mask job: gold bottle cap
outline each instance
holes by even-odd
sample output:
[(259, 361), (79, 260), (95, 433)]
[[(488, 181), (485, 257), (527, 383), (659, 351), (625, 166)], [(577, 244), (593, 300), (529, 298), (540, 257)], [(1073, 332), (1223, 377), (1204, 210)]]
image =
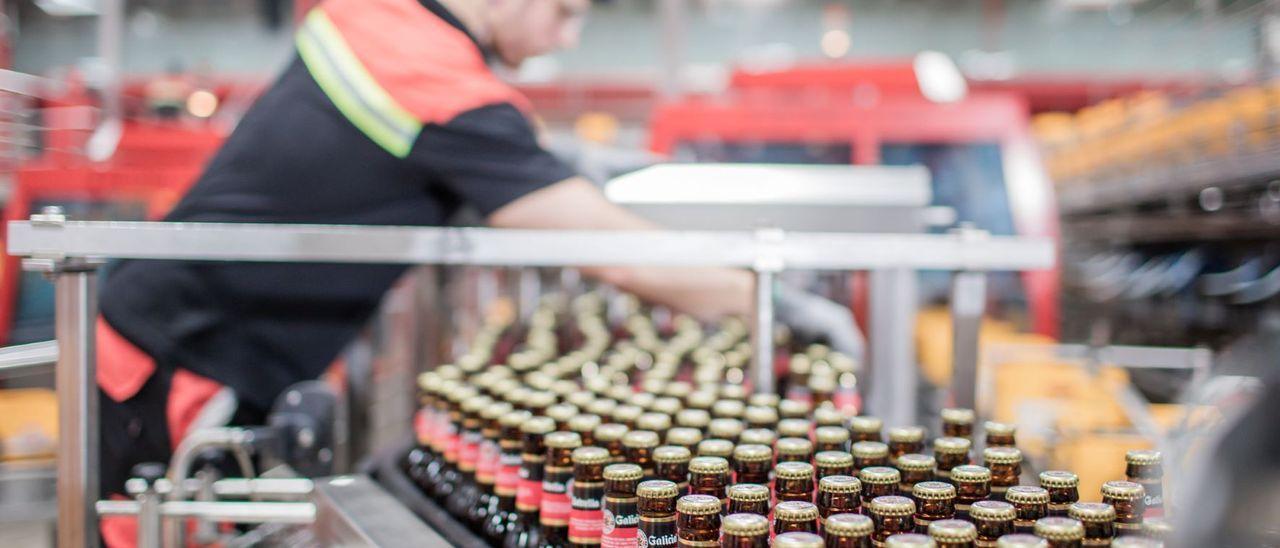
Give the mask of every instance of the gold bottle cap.
[(787, 521), (804, 521), (815, 520), (819, 518), (819, 510), (817, 506), (811, 503), (803, 501), (784, 501), (777, 504), (774, 508), (774, 516), (776, 520)]
[(924, 428), (917, 426), (907, 426), (905, 427), (898, 427), (890, 428), (887, 433), (888, 437), (891, 442), (910, 443), (923, 442), (925, 434)]
[(885, 467), (867, 467), (861, 469), (858, 476), (861, 481), (866, 484), (884, 485), (887, 484), (898, 484), (900, 481), (900, 475), (899, 471), (893, 468)]
[(486, 407), (493, 403), (492, 399), (487, 396), (477, 395), (466, 400), (461, 403), (461, 408), (465, 413), (474, 415), (478, 414)]
[(1123, 536), (1112, 539), (1111, 548), (1164, 548), (1164, 543), (1158, 540), (1146, 537), (1130, 536)]
[(1113, 522), (1116, 518), (1116, 511), (1112, 505), (1103, 503), (1085, 502), (1077, 502), (1071, 504), (1068, 509), (1068, 516), (1082, 522)]
[(976, 465), (962, 465), (954, 467), (951, 471), (951, 478), (953, 481), (969, 483), (978, 483), (991, 481), (991, 473), (989, 469), (985, 467)]
[(850, 433), (844, 428), (835, 426), (818, 426), (815, 431), (815, 437), (819, 444), (836, 444), (848, 442), (850, 439)]
[(642, 392), (631, 394), (627, 400), (627, 403), (643, 409), (649, 407), (656, 399), (656, 395), (649, 393)]
[(675, 427), (667, 431), (666, 442), (673, 445), (694, 446), (702, 440), (702, 432), (698, 429), (686, 427)]
[(811, 411), (811, 405), (805, 402), (788, 399), (784, 399), (779, 403), (778, 408), (780, 415), (785, 419), (803, 419), (809, 415)]
[(943, 500), (954, 499), (956, 495), (956, 490), (953, 485), (946, 483), (934, 481), (927, 481), (914, 484), (912, 491), (912, 495), (918, 500)]
[(545, 439), (545, 443), (548, 448), (565, 449), (577, 448), (581, 446), (581, 438), (579, 434), (575, 432), (560, 431), (547, 434)]
[(610, 442), (620, 440), (628, 431), (627, 425), (616, 423), (606, 423), (600, 425), (594, 429), (593, 433), (596, 442)]
[(459, 404), (477, 395), (478, 391), (473, 386), (460, 386), (446, 394), (446, 398), (452, 403)]
[(629, 423), (635, 422), (644, 412), (643, 408), (633, 405), (627, 404), (616, 407), (613, 413), (614, 419), (620, 422)]
[(910, 453), (900, 456), (896, 461), (896, 466), (900, 471), (925, 472), (932, 471), (936, 466), (936, 461), (933, 457), (921, 454)]
[(682, 381), (674, 381), (668, 383), (664, 391), (665, 396), (681, 399), (686, 398), (692, 391), (692, 387), (689, 383)]
[(823, 405), (815, 409), (813, 413), (815, 423), (820, 427), (836, 427), (842, 430), (844, 429), (844, 415), (833, 406)]
[(728, 418), (737, 419), (742, 417), (745, 412), (745, 406), (742, 401), (734, 400), (721, 400), (713, 404), (711, 411), (712, 415), (717, 418)]
[(830, 475), (819, 480), (819, 491), (833, 493), (861, 493), (861, 482), (857, 478), (846, 475)]
[(727, 488), (727, 497), (732, 500), (743, 502), (760, 502), (769, 500), (771, 495), (768, 486), (757, 484), (738, 483), (731, 485)]
[(877, 515), (890, 517), (905, 516), (909, 516), (915, 513), (915, 503), (910, 498), (899, 496), (881, 496), (873, 499), (870, 504), (870, 512)]
[(1047, 489), (1056, 488), (1078, 488), (1079, 482), (1079, 478), (1077, 474), (1068, 471), (1051, 470), (1039, 473), (1039, 481), (1041, 486)]
[(680, 497), (677, 501), (677, 512), (686, 515), (709, 515), (721, 512), (721, 502), (719, 498), (708, 495), (693, 494)]
[(793, 456), (808, 455), (813, 452), (813, 444), (807, 438), (791, 437), (783, 437), (778, 440), (776, 444), (776, 449), (779, 456)]
[(1011, 423), (1007, 423), (992, 421), (985, 421), (983, 427), (985, 432), (989, 435), (996, 435), (1011, 436), (1016, 433), (1016, 425)]
[(978, 519), (996, 521), (1003, 521), (1014, 520), (1016, 517), (1016, 510), (1014, 506), (1008, 502), (987, 500), (981, 500), (973, 503), (970, 507), (969, 513), (974, 519)]
[(941, 410), (940, 414), (943, 422), (951, 424), (972, 424), (975, 419), (974, 410), (966, 408), (946, 408)]
[(679, 411), (676, 415), (676, 424), (681, 426), (701, 429), (706, 428), (711, 419), (710, 415), (706, 410), (700, 409), (686, 409)]
[(483, 419), (491, 421), (497, 420), (503, 415), (513, 410), (513, 406), (506, 402), (496, 402), (488, 405), (480, 410), (480, 415)]
[(596, 428), (602, 424), (602, 420), (599, 415), (591, 414), (578, 414), (569, 419), (568, 424), (569, 429), (575, 432), (581, 433), (588, 432), (593, 432)]
[(545, 409), (553, 406), (556, 402), (556, 397), (553, 393), (544, 391), (532, 391), (525, 399), (525, 405), (532, 408), (539, 409)]
[(1016, 504), (1048, 504), (1050, 500), (1049, 492), (1041, 487), (1020, 485), (1009, 487), (1006, 493), (1006, 500), (1011, 503)]
[(1159, 539), (1163, 540), (1168, 539), (1173, 532), (1172, 524), (1163, 517), (1154, 516), (1144, 518), (1142, 528), (1143, 534), (1154, 539)]
[(798, 462), (790, 461), (788, 462), (780, 462), (775, 467), (775, 475), (777, 479), (796, 480), (812, 479), (814, 476), (814, 469), (811, 464), (804, 462)]
[(705, 439), (697, 444), (697, 455), (700, 457), (714, 457), (727, 458), (731, 456), (734, 449), (734, 445), (732, 441), (716, 438)]
[(602, 464), (608, 461), (610, 454), (606, 449), (600, 447), (590, 446), (579, 447), (574, 450), (572, 454), (572, 461), (576, 464), (590, 465), (595, 464)]
[(842, 451), (823, 451), (817, 453), (814, 458), (815, 465), (819, 468), (850, 467), (854, 464), (853, 454)]
[(941, 437), (934, 440), (934, 452), (945, 454), (967, 454), (972, 446), (971, 442), (968, 438), (952, 437)]
[(525, 421), (520, 430), (525, 434), (547, 434), (555, 431), (555, 423), (553, 419), (543, 416), (534, 416)]
[(754, 462), (771, 461), (773, 456), (770, 447), (760, 444), (743, 444), (735, 447), (733, 451), (733, 459), (737, 462)]
[(427, 372), (418, 375), (417, 380), (419, 390), (423, 392), (434, 393), (438, 385), (442, 379), (436, 372)]
[(812, 425), (808, 420), (793, 418), (787, 418), (779, 421), (777, 427), (777, 431), (780, 437), (808, 438)]
[(1158, 465), (1162, 463), (1162, 456), (1161, 452), (1153, 450), (1131, 450), (1126, 453), (1126, 463), (1133, 465)]
[(527, 404), (529, 398), (532, 393), (530, 390), (524, 387), (518, 387), (514, 389), (503, 393), (503, 396), (506, 401), (516, 406), (523, 406)]
[(740, 403), (744, 402), (748, 395), (748, 392), (744, 386), (739, 384), (729, 384), (722, 386), (720, 393), (721, 397), (734, 401), (738, 401)]
[(772, 407), (762, 406), (748, 406), (745, 411), (744, 417), (749, 424), (761, 424), (774, 425), (780, 420), (776, 409)]
[(1012, 447), (989, 447), (984, 449), (983, 456), (986, 466), (990, 468), (992, 464), (1018, 464), (1022, 462), (1022, 454), (1020, 450)]
[(499, 419), (499, 424), (504, 427), (517, 427), (521, 425), (532, 417), (532, 414), (527, 411), (521, 410), (514, 410), (502, 415)]
[(1135, 500), (1143, 497), (1145, 493), (1144, 487), (1137, 483), (1125, 481), (1108, 481), (1103, 484), (1101, 488), (1101, 492), (1104, 497), (1109, 497), (1120, 500)]
[(823, 528), (827, 534), (843, 537), (865, 537), (873, 534), (875, 529), (874, 522), (867, 516), (860, 514), (842, 513), (828, 516), (824, 521)]
[(635, 481), (641, 479), (643, 471), (638, 465), (627, 463), (619, 463), (606, 466), (603, 472), (604, 479), (611, 481)]
[(1085, 532), (1083, 524), (1078, 520), (1060, 517), (1046, 517), (1036, 521), (1034, 527), (1035, 535), (1050, 541), (1076, 541), (1083, 540)]
[(1048, 541), (1042, 538), (1028, 534), (1012, 534), (1001, 536), (997, 541), (997, 548), (1049, 548)]
[(851, 452), (856, 458), (865, 459), (876, 459), (887, 458), (889, 453), (888, 446), (884, 443), (872, 441), (862, 441), (852, 444)]
[(933, 548), (937, 546), (936, 542), (930, 537), (925, 535), (913, 533), (901, 533), (888, 536), (883, 545), (884, 548)]
[(929, 536), (939, 543), (971, 543), (977, 540), (978, 534), (975, 524), (965, 521), (956, 519), (937, 520), (928, 525)]
[(647, 430), (633, 430), (626, 433), (622, 438), (622, 443), (624, 447), (631, 448), (656, 448), (660, 443), (658, 433)]
[(647, 376), (645, 380), (641, 385), (641, 389), (645, 392), (651, 393), (656, 395), (664, 391), (667, 381), (663, 379)]
[(639, 498), (655, 499), (674, 498), (680, 493), (677, 484), (667, 480), (649, 480), (637, 484), (636, 493)]
[(550, 390), (552, 392), (562, 399), (566, 399), (571, 395), (579, 391), (579, 386), (573, 381), (562, 379), (552, 383)]
[(671, 427), (671, 419), (669, 415), (653, 412), (641, 414), (636, 421), (637, 428), (642, 430), (661, 431), (665, 431)]
[(617, 403), (613, 399), (601, 398), (594, 400), (585, 406), (585, 410), (589, 413), (595, 414), (602, 417), (611, 416), (617, 407)]
[(723, 474), (728, 473), (730, 469), (728, 461), (722, 457), (716, 457), (700, 456), (694, 458), (689, 461), (689, 469), (690, 473), (708, 474)]
[(692, 459), (692, 454), (690, 450), (683, 446), (671, 445), (657, 447), (653, 452), (652, 458), (655, 462), (664, 463), (676, 463), (687, 462)]
[(750, 406), (763, 406), (777, 409), (782, 399), (777, 394), (767, 393), (757, 393), (750, 396), (747, 401)]
[(745, 429), (739, 437), (739, 441), (744, 444), (757, 444), (771, 446), (777, 441), (777, 434), (772, 430), (764, 428)]
[(662, 413), (669, 416), (673, 416), (682, 410), (683, 406), (679, 399), (672, 397), (661, 397), (654, 400), (653, 404), (649, 407), (653, 412)]
[(708, 434), (713, 437), (727, 439), (735, 439), (740, 436), (745, 427), (741, 421), (733, 418), (717, 418), (710, 421), (708, 428)]
[(855, 416), (850, 419), (850, 427), (851, 431), (865, 434), (870, 433), (879, 434), (883, 427), (882, 419), (872, 416)]
[(717, 394), (713, 391), (707, 391), (699, 390), (689, 394), (685, 399), (688, 407), (697, 409), (710, 410), (718, 398)]
[(824, 541), (822, 537), (816, 534), (805, 532), (788, 532), (775, 537), (772, 544), (772, 548), (824, 548)]
[(627, 402), (633, 393), (630, 386), (622, 384), (615, 384), (609, 386), (606, 390), (606, 394), (612, 399), (621, 403)]
[(566, 402), (574, 405), (582, 409), (584, 409), (596, 400), (595, 396), (592, 393), (584, 391), (579, 391), (569, 394), (565, 399)]
[(749, 513), (738, 513), (731, 514), (723, 518), (721, 527), (724, 534), (742, 537), (753, 537), (765, 535), (769, 532), (769, 520), (765, 517), (757, 514)]

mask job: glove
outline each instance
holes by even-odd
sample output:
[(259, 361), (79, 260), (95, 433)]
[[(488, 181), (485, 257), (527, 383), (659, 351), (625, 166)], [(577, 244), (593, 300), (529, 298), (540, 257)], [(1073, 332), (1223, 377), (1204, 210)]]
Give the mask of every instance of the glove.
[(860, 364), (865, 363), (865, 337), (855, 322), (851, 312), (848, 308), (818, 295), (782, 285), (776, 296), (775, 319), (790, 328), (795, 338), (808, 343), (826, 343), (832, 350), (842, 353)]

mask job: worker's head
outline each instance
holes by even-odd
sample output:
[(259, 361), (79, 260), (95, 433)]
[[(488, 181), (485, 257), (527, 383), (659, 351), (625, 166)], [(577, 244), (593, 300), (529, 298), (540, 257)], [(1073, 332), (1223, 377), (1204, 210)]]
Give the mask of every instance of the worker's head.
[(590, 6), (590, 0), (487, 0), (488, 6), (485, 14), (488, 39), (494, 51), (503, 62), (512, 66), (518, 66), (526, 59), (577, 45), (583, 21)]

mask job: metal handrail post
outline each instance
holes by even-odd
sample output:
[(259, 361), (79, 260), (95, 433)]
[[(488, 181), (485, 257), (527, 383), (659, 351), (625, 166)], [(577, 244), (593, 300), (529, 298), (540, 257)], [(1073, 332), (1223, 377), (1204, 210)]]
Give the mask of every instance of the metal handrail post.
[(50, 273), (55, 276), (56, 326), (59, 356), (55, 371), (59, 429), (57, 454), (58, 546), (98, 546), (98, 521), (94, 506), (99, 497), (99, 447), (98, 392), (95, 377), (96, 364), (94, 322), (97, 310), (97, 278), (94, 266), (86, 264), (62, 264)]

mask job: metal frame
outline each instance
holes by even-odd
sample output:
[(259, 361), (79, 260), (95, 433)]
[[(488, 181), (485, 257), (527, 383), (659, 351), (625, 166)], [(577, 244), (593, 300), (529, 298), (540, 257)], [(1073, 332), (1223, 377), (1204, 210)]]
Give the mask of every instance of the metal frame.
[[(175, 260), (532, 266), (713, 266), (746, 268), (756, 272), (753, 377), (762, 380), (756, 387), (767, 391), (772, 385), (772, 340), (773, 310), (770, 288), (775, 274), (785, 269), (890, 271), (905, 281), (913, 269), (971, 271), (1044, 269), (1054, 265), (1055, 248), (1048, 239), (1008, 237), (975, 238), (968, 235), (872, 235), (829, 233), (785, 233), (779, 230), (706, 232), (644, 231), (525, 230), (361, 226), (67, 221), (59, 210), (49, 210), (26, 221), (8, 224), (8, 252), (26, 257), (24, 267), (46, 271), (57, 277), (58, 389), (60, 420), (59, 482), (59, 546), (78, 546), (95, 544), (98, 453), (93, 325), (97, 315), (94, 265), (106, 258)], [(881, 401), (896, 408), (886, 419), (892, 423), (910, 419), (915, 410), (899, 410), (901, 402)]]

